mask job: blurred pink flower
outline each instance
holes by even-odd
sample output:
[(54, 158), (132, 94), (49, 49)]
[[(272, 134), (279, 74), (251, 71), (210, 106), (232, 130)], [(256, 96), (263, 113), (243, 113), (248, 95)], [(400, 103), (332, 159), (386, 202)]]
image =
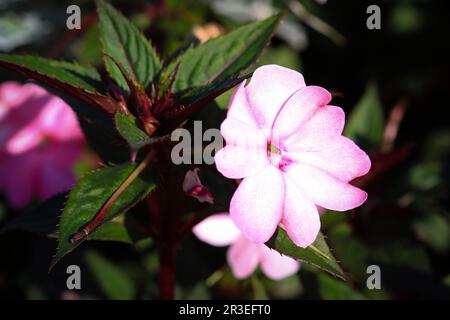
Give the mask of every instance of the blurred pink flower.
[(320, 220), (316, 205), (330, 210), (345, 211), (361, 205), (367, 199), (367, 193), (349, 184), (352, 179), (367, 174), (371, 165), (370, 160), (366, 154), (349, 139), (341, 135), (344, 127), (345, 115), (341, 108), (328, 105), (332, 95), (325, 89), (315, 86), (306, 86), (302, 75), (295, 71), (275, 65), (267, 65), (256, 69), (249, 84), (245, 87), (245, 81), (238, 87), (231, 99), (227, 117), (221, 126), (221, 132), (227, 145), (215, 155), (216, 166), (223, 175), (232, 179), (244, 179), (240, 184), (230, 203), (230, 215), (236, 225), (248, 239), (258, 243), (264, 243), (273, 235), (279, 223), (283, 224), (289, 236), (297, 246), (306, 247), (313, 243), (320, 229)]
[(227, 259), (232, 271), (236, 278), (241, 279), (246, 278), (252, 274), (259, 265), (266, 276), (274, 280), (279, 280), (296, 273), (300, 266), (299, 262), (291, 258), (282, 255), (276, 251), (269, 248), (265, 245), (252, 242), (243, 236), (239, 230), (234, 224), (227, 213), (218, 213), (207, 218), (195, 226), (193, 230), (194, 234), (201, 240), (211, 245), (218, 246), (224, 246), (231, 245), (227, 254)]
[(189, 195), (195, 198), (201, 202), (207, 202), (213, 205), (214, 201), (213, 197), (207, 188), (202, 184), (200, 179), (198, 175), (199, 168), (195, 168), (194, 170), (188, 170), (185, 177), (183, 184), (183, 191)]
[(68, 105), (59, 98), (48, 93), (45, 89), (33, 84), (22, 85), (14, 82), (7, 82), (0, 85), (0, 191), (6, 195), (11, 205), (16, 208), (23, 207), (33, 199), (45, 199), (57, 193), (70, 189), (75, 180), (72, 170), (75, 162), (81, 153), (85, 143), (75, 115)]

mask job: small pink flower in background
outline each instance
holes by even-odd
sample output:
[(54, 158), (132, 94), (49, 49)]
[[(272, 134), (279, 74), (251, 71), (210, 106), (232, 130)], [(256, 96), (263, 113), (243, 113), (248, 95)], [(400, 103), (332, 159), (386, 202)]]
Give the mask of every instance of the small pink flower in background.
[(331, 100), (331, 95), (327, 90), (316, 86), (306, 86), (302, 75), (295, 71), (275, 65), (265, 65), (255, 71), (249, 84), (245, 87), (245, 81), (238, 87), (231, 99), (227, 116), (221, 126), (221, 132), (227, 145), (216, 154), (215, 161), (218, 170), (225, 176), (231, 179), (243, 179), (230, 202), (230, 216), (236, 225), (248, 239), (258, 243), (263, 243), (269, 240), (274, 233), (279, 223), (283, 225), (292, 241), (300, 247), (306, 247), (313, 243), (320, 229), (320, 219), (316, 205), (330, 210), (345, 211), (361, 205), (368, 195), (348, 182), (367, 173), (371, 165), (370, 160), (366, 154), (349, 139), (341, 135), (344, 127), (345, 117), (343, 110), (339, 107), (328, 105)]
[(202, 184), (200, 179), (198, 175), (199, 168), (194, 168), (196, 169), (187, 171), (183, 184), (183, 191), (189, 195), (195, 198), (201, 202), (207, 202), (213, 205), (214, 201), (213, 197), (207, 188)]
[(293, 259), (282, 255), (276, 251), (269, 248), (265, 245), (252, 242), (243, 236), (239, 229), (235, 225), (227, 213), (218, 213), (207, 218), (195, 226), (193, 230), (194, 234), (202, 241), (214, 246), (224, 246), (231, 245), (227, 254), (227, 259), (232, 271), (236, 278), (241, 279), (249, 277), (256, 269), (260, 265), (263, 272), (266, 276), (274, 280), (279, 280), (296, 273), (299, 269), (300, 263)]
[(65, 191), (71, 188), (75, 180), (72, 170), (75, 162), (83, 150), (85, 143), (75, 115), (68, 105), (61, 99), (48, 93), (45, 89), (33, 84), (22, 85), (14, 82), (6, 82), (0, 85), (0, 192), (4, 193), (12, 206), (18, 208), (24, 206), (34, 199), (45, 199), (57, 193)]

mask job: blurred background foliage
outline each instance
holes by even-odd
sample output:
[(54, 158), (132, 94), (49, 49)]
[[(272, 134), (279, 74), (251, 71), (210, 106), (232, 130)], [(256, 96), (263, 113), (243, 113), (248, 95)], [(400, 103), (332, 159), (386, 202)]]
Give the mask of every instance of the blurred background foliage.
[[(450, 221), (449, 190), (450, 130), (446, 99), (450, 91), (449, 46), (445, 36), (450, 17), (446, 1), (414, 0), (345, 2), (334, 0), (321, 4), (313, 0), (231, 0), (191, 1), (187, 0), (125, 1), (113, 1), (153, 42), (161, 56), (168, 57), (178, 47), (196, 37), (203, 41), (247, 22), (264, 18), (280, 10), (287, 10), (288, 16), (258, 65), (273, 63), (302, 71), (308, 84), (321, 85), (333, 91), (333, 103), (343, 107), (347, 115), (346, 133), (370, 154), (373, 164), (371, 172), (354, 182), (369, 192), (369, 201), (352, 213), (325, 212), (322, 216), (323, 229), (335, 254), (350, 280), (345, 283), (306, 264), (297, 275), (278, 282), (269, 280), (259, 273), (244, 281), (235, 280), (226, 264), (225, 249), (212, 248), (190, 235), (178, 249), (177, 298), (192, 299), (226, 298), (291, 299), (412, 299), (433, 298), (448, 299), (450, 295)], [(90, 242), (68, 256), (48, 275), (47, 270), (56, 245), (55, 239), (36, 235), (21, 225), (21, 230), (4, 230), (0, 235), (0, 299), (151, 299), (157, 297), (157, 258), (153, 243), (147, 240), (132, 245), (108, 242)], [(99, 65), (101, 48), (94, 5), (92, 1), (0, 0), (0, 51), (33, 53), (53, 58), (74, 60)], [(197, 117), (212, 126), (218, 126), (231, 94), (227, 92), (216, 100), (215, 112), (200, 113)], [(68, 31), (65, 26), (67, 6), (76, 2), (82, 9), (82, 30)], [(72, 264), (80, 265), (82, 272), (82, 291), (66, 291), (66, 267)], [(382, 30), (366, 29), (366, 6), (375, 3), (381, 7)], [(35, 208), (35, 204), (20, 212), (12, 210), (0, 194), (0, 226)], [(366, 267), (373, 264), (381, 267), (381, 290), (368, 290)], [(96, 165), (97, 159), (88, 151), (74, 170), (79, 176)], [(19, 78), (2, 70), (0, 82)], [(52, 226), (40, 225), (48, 232)]]

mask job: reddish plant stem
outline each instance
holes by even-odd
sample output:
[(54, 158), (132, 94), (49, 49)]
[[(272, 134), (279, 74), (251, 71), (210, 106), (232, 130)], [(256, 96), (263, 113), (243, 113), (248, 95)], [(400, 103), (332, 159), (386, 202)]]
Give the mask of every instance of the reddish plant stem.
[(176, 278), (175, 253), (175, 247), (174, 243), (170, 242), (161, 243), (159, 249), (160, 268), (159, 273), (159, 278), (160, 300), (173, 300), (174, 297)]

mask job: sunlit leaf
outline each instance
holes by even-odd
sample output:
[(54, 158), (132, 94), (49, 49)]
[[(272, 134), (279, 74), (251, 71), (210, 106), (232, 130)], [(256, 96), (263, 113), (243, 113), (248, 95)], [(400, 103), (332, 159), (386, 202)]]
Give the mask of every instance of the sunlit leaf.
[[(71, 192), (67, 203), (60, 220), (58, 249), (52, 264), (53, 265), (66, 254), (74, 249), (82, 242), (86, 239), (85, 237), (79, 241), (72, 241), (72, 237), (76, 234), (98, 214), (100, 210), (107, 210), (105, 216), (101, 221), (100, 225), (109, 221), (118, 215), (126, 211), (155, 189), (156, 185), (152, 174), (148, 172), (144, 172), (140, 175), (136, 175), (136, 171), (141, 170), (141, 165), (125, 164), (118, 166), (110, 167), (92, 172), (80, 180)], [(96, 231), (94, 231), (87, 238), (92, 237)], [(105, 209), (105, 205), (110, 206)], [(114, 199), (112, 203), (109, 202)]]
[(278, 228), (275, 234), (267, 244), (270, 247), (285, 255), (289, 256), (293, 258), (313, 265), (335, 276), (345, 280), (346, 276), (336, 260), (328, 246), (322, 233), (318, 235), (315, 242), (307, 248), (302, 248), (295, 245), (288, 236), (285, 230)]
[(366, 148), (371, 147), (378, 146), (382, 143), (384, 131), (384, 120), (383, 111), (376, 87), (371, 83), (367, 88), (363, 96), (357, 104), (347, 120), (344, 135), (352, 139), (359, 145)]
[(128, 89), (128, 85), (116, 63), (116, 62), (123, 66), (128, 73), (132, 76), (134, 81), (140, 84), (143, 88), (147, 88), (160, 70), (161, 64), (157, 55), (150, 43), (138, 30), (134, 25), (117, 10), (103, 0), (96, 0), (100, 22), (100, 28), (105, 56), (105, 64), (108, 71), (122, 88)]

